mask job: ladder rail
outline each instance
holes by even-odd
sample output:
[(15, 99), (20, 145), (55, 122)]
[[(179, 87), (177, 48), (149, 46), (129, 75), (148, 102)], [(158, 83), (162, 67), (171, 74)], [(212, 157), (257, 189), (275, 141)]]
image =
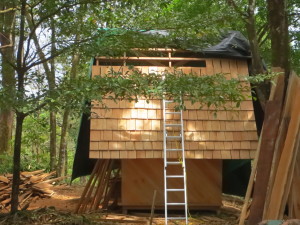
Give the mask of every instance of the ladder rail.
[[(163, 137), (164, 144), (163, 142), (164, 152), (164, 179), (165, 213), (165, 224), (168, 224), (168, 220), (176, 219), (180, 219), (185, 220), (185, 223), (188, 224), (188, 213), (187, 200), (186, 169), (184, 145), (184, 136), (183, 117), (183, 113), (181, 109), (179, 112), (169, 112), (167, 108), (167, 103), (172, 103), (175, 101), (163, 99), (163, 133), (164, 139)], [(184, 211), (185, 217), (168, 217), (168, 206), (184, 206)], [(183, 192), (183, 202), (168, 202), (168, 192)], [(172, 188), (168, 187), (168, 179), (170, 178), (183, 179), (183, 188)], [(168, 175), (167, 171), (168, 165), (181, 166), (182, 168), (182, 174), (178, 175)], [(168, 161), (168, 151), (179, 152), (181, 155), (182, 162), (178, 160), (176, 161)], [(181, 147), (176, 146), (176, 148), (167, 148), (167, 142), (171, 141), (175, 141), (180, 140)], [(181, 133), (178, 135), (168, 135), (167, 128), (179, 128), (180, 126), (180, 130), (175, 131)], [(173, 115), (180, 115), (180, 118), (176, 119), (170, 119), (173, 123), (167, 123), (167, 115)], [(178, 121), (179, 123), (174, 124), (174, 120)]]
[(185, 211), (185, 219), (187, 225), (188, 223), (188, 216), (187, 199), (187, 188), (186, 171), (185, 154), (185, 148), (184, 135), (183, 118), (183, 112), (181, 109), (180, 113), (181, 127), (181, 138), (182, 156), (183, 165), (184, 185), (184, 190)]
[(168, 214), (167, 205), (168, 200), (167, 191), (167, 153), (166, 148), (167, 150), (167, 145), (166, 134), (167, 136), (166, 127), (166, 118), (165, 114), (166, 110), (166, 101), (167, 100), (163, 99), (163, 136), (164, 154), (163, 152), (164, 156), (164, 192), (165, 210), (165, 224), (167, 225), (168, 221), (167, 218)]

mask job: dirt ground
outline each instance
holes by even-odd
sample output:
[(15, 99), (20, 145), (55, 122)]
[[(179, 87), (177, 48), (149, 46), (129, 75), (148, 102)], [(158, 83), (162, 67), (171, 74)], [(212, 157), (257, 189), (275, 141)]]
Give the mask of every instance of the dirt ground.
[[(79, 224), (77, 225), (91, 224), (149, 224), (150, 212), (130, 212), (130, 215), (124, 215), (119, 212), (105, 212), (101, 211), (82, 215), (77, 215), (73, 214), (81, 196), (84, 186), (74, 185), (75, 186), (63, 185), (60, 185), (53, 187), (54, 193), (50, 198), (39, 199), (30, 203), (30, 204), (26, 211), (19, 213), (16, 217), (9, 216), (5, 210), (0, 211), (0, 225), (20, 224), (25, 225), (34, 224), (38, 225), (47, 224)], [(223, 196), (223, 205), (218, 212), (209, 212), (205, 211), (197, 212), (191, 212), (189, 219), (189, 224), (194, 225), (200, 224), (215, 225), (234, 225), (238, 224), (238, 218), (242, 204), (242, 200), (232, 196)], [(157, 225), (164, 224), (164, 216), (157, 211), (154, 216), (153, 223)], [(184, 224), (180, 221), (174, 221), (173, 224)]]
[(53, 187), (54, 194), (50, 197), (52, 198), (47, 198), (39, 199), (31, 203), (28, 209), (29, 210), (33, 210), (42, 208), (47, 207), (55, 207), (55, 209), (64, 212), (74, 212), (84, 188), (84, 186), (80, 185), (69, 185), (63, 184), (65, 185), (58, 185)]

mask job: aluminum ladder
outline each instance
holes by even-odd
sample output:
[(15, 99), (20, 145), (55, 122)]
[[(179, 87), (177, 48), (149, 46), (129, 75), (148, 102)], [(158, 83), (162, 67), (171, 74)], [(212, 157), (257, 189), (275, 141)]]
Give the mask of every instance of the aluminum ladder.
[[(168, 221), (173, 220), (185, 220), (186, 225), (188, 222), (187, 195), (186, 180), (185, 154), (184, 152), (184, 139), (183, 118), (183, 114), (182, 110), (178, 111), (175, 110), (175, 105), (174, 101), (170, 100), (163, 100), (163, 129), (164, 151), (164, 189), (165, 211), (165, 224), (168, 224)], [(172, 217), (168, 216), (169, 207), (174, 206), (184, 206), (184, 217)], [(169, 201), (168, 198), (172, 194), (177, 196), (174, 197), (180, 199), (180, 201), (172, 202)]]

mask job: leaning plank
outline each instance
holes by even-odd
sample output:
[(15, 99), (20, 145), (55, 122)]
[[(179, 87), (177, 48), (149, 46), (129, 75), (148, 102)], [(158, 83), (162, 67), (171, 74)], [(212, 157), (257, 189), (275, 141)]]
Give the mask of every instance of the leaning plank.
[(280, 211), (282, 207), (281, 205), (286, 203), (283, 198), (284, 198), (284, 192), (289, 190), (286, 190), (286, 186), (288, 179), (288, 173), (290, 170), (290, 165), (291, 167), (293, 157), (295, 157), (295, 150), (296, 138), (298, 133), (300, 121), (300, 100), (299, 102), (300, 94), (299, 90), (294, 98), (294, 105), (292, 113), (284, 146), (278, 166), (278, 167), (274, 181), (274, 185), (270, 188), (271, 192), (269, 206), (273, 206), (267, 208), (266, 213), (265, 219), (281, 219), (283, 215), (280, 215)]
[(269, 177), (272, 161), (272, 157), (274, 146), (274, 144), (278, 129), (280, 116), (281, 112), (281, 107), (283, 99), (284, 89), (284, 76), (282, 75), (277, 77), (276, 84), (272, 86), (272, 93), (268, 102), (267, 103), (265, 115), (266, 115), (259, 141), (258, 147), (255, 156), (249, 181), (245, 198), (245, 202), (243, 206), (240, 218), (239, 225), (244, 224), (246, 217), (249, 201), (253, 188), (255, 175), (257, 176), (255, 186), (254, 188), (253, 201), (250, 208), (249, 220), (254, 224), (259, 222), (262, 216), (264, 205), (264, 201), (266, 196), (268, 181), (265, 177)]
[(244, 202), (241, 213), (239, 221), (239, 225), (244, 225), (245, 221), (247, 217), (247, 212), (251, 195), (253, 189), (254, 181), (257, 169), (257, 164), (261, 148), (261, 138), (263, 135), (263, 133), (261, 133), (261, 137), (260, 135), (258, 146), (255, 155), (252, 167), (251, 173), (248, 184)]
[(89, 202), (90, 195), (91, 195), (95, 185), (95, 178), (99, 177), (98, 176), (98, 172), (101, 167), (102, 163), (103, 165), (104, 160), (97, 160), (89, 180), (83, 192), (78, 205), (77, 206), (75, 210), (75, 213), (83, 213)]
[[(295, 96), (297, 89), (300, 88), (300, 78), (298, 77), (293, 73), (290, 77), (289, 82), (286, 93), (284, 107), (278, 134), (276, 141), (274, 152), (274, 156), (272, 166), (269, 187), (272, 187), (274, 183), (274, 178), (276, 174), (279, 161), (284, 145), (291, 116), (291, 113), (293, 106), (292, 102)], [(267, 207), (269, 204), (269, 199), (267, 199), (266, 204)]]
[(282, 202), (280, 210), (280, 214), (283, 218), (284, 211), (286, 206), (287, 203), (288, 205), (288, 198), (291, 190), (294, 174), (295, 170), (296, 160), (300, 143), (300, 122), (297, 133), (297, 136), (295, 140), (295, 143), (293, 153), (294, 151), (293, 155), (287, 176), (287, 180), (285, 190), (286, 190), (283, 194)]
[(277, 106), (279, 105), (278, 101), (269, 101), (266, 106), (264, 126), (263, 127), (263, 135), (261, 142), (261, 150), (259, 156), (257, 168), (256, 181), (254, 187), (253, 197), (252, 202), (250, 209), (249, 220), (249, 224), (258, 224), (262, 219), (267, 190), (268, 183), (268, 179), (270, 175), (272, 160), (273, 156), (273, 152), (275, 141), (277, 134), (281, 109), (282, 108)]
[(300, 187), (300, 132), (298, 132), (298, 142), (296, 147), (297, 155), (294, 160), (295, 162), (294, 168), (294, 172), (292, 178), (292, 182), (290, 191), (289, 202), (289, 208), (288, 206), (289, 212), (289, 218), (291, 218), (300, 219), (300, 197), (299, 193)]
[(101, 160), (97, 160), (97, 161), (90, 176), (90, 179), (88, 181), (82, 194), (79, 202), (75, 210), (75, 213), (80, 213), (84, 203), (85, 203), (86, 199), (86, 195), (89, 190), (93, 180), (94, 180), (94, 178), (100, 166), (102, 161)]
[(106, 160), (101, 171), (101, 174), (98, 179), (98, 183), (97, 188), (93, 197), (91, 201), (90, 208), (90, 210), (96, 210), (98, 207), (103, 196), (103, 193), (105, 189), (106, 185), (106, 180), (110, 179), (107, 177), (110, 175), (112, 168), (112, 160)]

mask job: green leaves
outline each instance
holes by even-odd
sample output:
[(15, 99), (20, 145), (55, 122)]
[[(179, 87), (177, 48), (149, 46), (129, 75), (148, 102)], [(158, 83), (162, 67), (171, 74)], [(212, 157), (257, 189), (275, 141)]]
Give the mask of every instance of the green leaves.
[[(56, 89), (51, 92), (43, 92), (43, 95), (37, 96), (28, 99), (23, 102), (14, 102), (14, 97), (4, 89), (0, 89), (0, 104), (3, 106), (10, 104), (16, 109), (25, 113), (43, 104), (47, 107), (58, 110), (68, 108), (77, 114), (88, 109), (83, 102), (96, 100), (101, 103), (104, 97), (109, 98), (116, 101), (126, 99), (130, 101), (137, 101), (141, 96), (147, 99), (160, 98), (172, 99), (181, 104), (180, 108), (184, 109), (185, 101), (197, 102), (201, 103), (201, 107), (206, 106), (216, 109), (228, 109), (239, 106), (240, 102), (249, 97), (244, 92), (250, 93), (249, 86), (244, 83), (249, 82), (256, 84), (263, 82), (272, 78), (278, 74), (275, 73), (259, 75), (254, 77), (245, 77), (234, 79), (227, 79), (225, 74), (218, 74), (207, 76), (196, 76), (192, 74), (185, 74), (181, 71), (176, 71), (172, 73), (166, 71), (160, 74), (151, 73), (146, 74), (132, 67), (130, 71), (124, 74), (115, 71), (111, 71), (107, 74), (103, 76), (97, 76), (92, 79), (86, 76), (79, 76), (75, 79), (71, 79), (66, 77), (61, 80)], [(229, 102), (234, 104), (227, 104)]]
[(185, 101), (190, 101), (193, 103), (200, 102), (201, 107), (206, 106), (211, 107), (214, 109), (227, 109), (233, 106), (231, 106), (226, 103), (231, 102), (239, 103), (245, 99), (244, 91), (249, 90), (237, 79), (233, 79), (227, 80), (225, 74), (217, 74), (210, 76), (201, 76), (201, 77), (190, 74), (185, 75), (181, 73), (180, 75), (176, 74), (167, 74), (165, 81), (165, 87), (163, 88), (166, 92), (167, 98), (171, 98), (180, 103), (181, 99), (183, 99), (183, 106)]
[[(85, 106), (81, 103), (84, 101), (91, 101), (95, 100), (101, 103), (103, 98), (108, 98), (116, 101), (125, 99), (131, 101), (137, 101), (141, 97), (148, 99), (159, 98), (173, 99), (180, 104), (180, 108), (184, 109), (185, 100), (193, 103), (200, 102), (201, 107), (206, 106), (216, 109), (230, 109), (239, 106), (240, 102), (249, 97), (244, 93), (250, 89), (249, 85), (245, 85), (241, 79), (227, 79), (225, 74), (217, 74), (210, 76), (196, 76), (192, 74), (183, 74), (180, 70), (173, 73), (165, 72), (162, 74), (145, 74), (133, 68), (130, 72), (123, 74), (113, 71), (101, 77), (97, 76), (93, 79), (85, 77), (79, 77), (74, 80), (65, 79), (57, 90), (57, 98), (54, 103), (57, 107), (70, 108), (81, 111)], [(228, 104), (228, 102), (233, 103), (235, 104)], [(259, 79), (264, 80), (264, 78)]]

